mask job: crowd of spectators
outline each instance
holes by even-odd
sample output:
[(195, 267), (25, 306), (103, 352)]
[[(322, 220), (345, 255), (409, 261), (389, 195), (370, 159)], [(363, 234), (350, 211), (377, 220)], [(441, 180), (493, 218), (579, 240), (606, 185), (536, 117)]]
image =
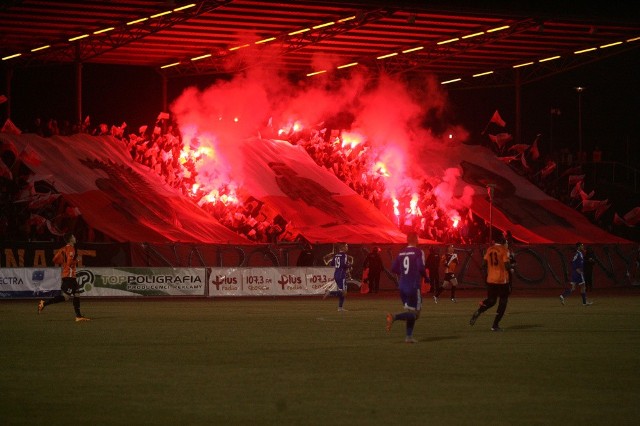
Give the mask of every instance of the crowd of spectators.
[(326, 129), (297, 131), (278, 135), (293, 144), (302, 146), (316, 163), (330, 171), (353, 190), (380, 210), (401, 230), (406, 233), (413, 231), (418, 233), (421, 238), (447, 243), (467, 244), (487, 242), (488, 226), (480, 217), (475, 217), (468, 209), (458, 212), (448, 212), (440, 206), (432, 185), (427, 179), (417, 182), (408, 179), (403, 187), (394, 189), (395, 195), (385, 184), (386, 167), (380, 160), (380, 152), (365, 141), (351, 135)]
[(79, 237), (95, 239), (98, 232), (90, 228), (82, 219), (80, 211), (69, 203), (56, 191), (54, 186), (46, 179), (38, 180), (36, 175), (20, 158), (19, 154), (10, 149), (4, 149), (1, 154), (0, 167), (0, 239), (7, 241), (54, 241), (70, 230), (74, 230)]
[[(120, 126), (91, 126), (88, 118), (79, 126), (74, 127), (65, 122), (59, 128), (56, 120), (34, 121), (34, 132), (45, 137), (80, 132), (96, 135), (110, 135), (122, 141), (133, 160), (145, 166), (158, 175), (169, 185), (191, 198), (223, 225), (253, 241), (274, 243), (304, 239), (281, 214), (273, 211), (255, 198), (239, 199), (232, 183), (220, 183), (215, 187), (204, 185), (199, 178), (197, 165), (204, 155), (196, 146), (186, 146), (178, 129), (169, 119), (168, 114), (162, 113), (152, 127), (143, 126), (136, 132), (129, 132), (125, 122)], [(440, 206), (431, 183), (424, 179), (405, 188), (394, 188), (393, 195), (386, 185), (384, 164), (380, 163), (380, 152), (363, 140), (355, 140), (340, 131), (324, 128), (281, 133), (276, 137), (302, 147), (317, 164), (326, 169), (381, 211), (404, 232), (416, 231), (423, 238), (445, 243), (466, 244), (486, 242), (489, 233), (488, 224), (467, 210), (450, 212)], [(71, 229), (78, 233), (78, 225), (83, 226), (85, 240), (108, 240), (105, 236), (87, 226), (78, 210), (64, 201), (47, 181), (34, 181), (34, 174), (20, 160), (16, 153), (6, 150), (1, 154), (4, 167), (0, 182), (2, 193), (2, 209), (0, 213), (0, 237), (12, 240), (51, 240)], [(559, 178), (581, 170), (566, 168), (561, 177), (556, 162), (549, 158), (538, 158), (530, 147), (520, 150), (519, 156), (505, 157), (502, 150), (496, 153), (518, 173), (526, 177), (552, 196), (576, 208), (574, 196), (576, 192)]]
[[(97, 136), (110, 135), (123, 142), (132, 159), (159, 175), (166, 183), (192, 199), (226, 227), (256, 242), (293, 241), (300, 237), (291, 227), (289, 222), (276, 212), (271, 211), (255, 199), (239, 200), (232, 185), (226, 183), (214, 188), (199, 184), (197, 165), (204, 154), (194, 146), (185, 147), (180, 132), (168, 119), (168, 114), (162, 113), (151, 130), (146, 126), (140, 127), (137, 132), (127, 132), (125, 123), (118, 127), (102, 124), (92, 128), (88, 118), (78, 127), (66, 133), (58, 130), (55, 120), (50, 120), (43, 126), (41, 120), (35, 120), (33, 129), (35, 133), (45, 137), (68, 134), (78, 131)], [(39, 180), (17, 152), (7, 147), (2, 152), (0, 187), (2, 191), (2, 201), (0, 213), (0, 237), (5, 240), (22, 241), (54, 241), (71, 229), (82, 241), (109, 241), (108, 237), (87, 225), (82, 219), (81, 212), (67, 203), (47, 180)]]

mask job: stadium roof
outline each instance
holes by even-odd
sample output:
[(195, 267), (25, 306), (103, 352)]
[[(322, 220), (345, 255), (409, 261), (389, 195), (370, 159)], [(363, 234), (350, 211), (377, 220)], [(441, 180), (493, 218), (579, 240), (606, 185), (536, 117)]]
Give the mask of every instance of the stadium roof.
[(637, 6), (627, 5), (627, 11), (604, 4), (588, 13), (565, 3), (544, 11), (539, 3), (536, 10), (505, 8), (477, 1), (462, 6), (456, 1), (395, 2), (369, 1), (289, 1), (219, 0), (166, 1), (154, 0), (7, 0), (0, 5), (0, 58), (3, 66), (19, 68), (59, 62), (74, 62), (130, 65), (154, 67), (169, 77), (189, 75), (234, 73), (250, 66), (277, 67), (296, 77), (312, 76), (316, 73), (344, 72), (352, 67), (365, 66), (390, 73), (433, 72), (444, 82), (460, 78), (462, 84), (482, 85), (513, 81), (516, 68), (521, 82), (533, 81), (548, 75), (640, 47), (640, 14)]

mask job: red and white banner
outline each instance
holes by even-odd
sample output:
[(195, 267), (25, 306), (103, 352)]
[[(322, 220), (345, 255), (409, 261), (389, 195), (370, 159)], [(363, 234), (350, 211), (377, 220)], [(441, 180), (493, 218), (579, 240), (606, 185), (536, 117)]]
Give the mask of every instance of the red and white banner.
[(3, 150), (13, 147), (19, 152), (18, 157), (37, 174), (55, 176), (56, 189), (67, 202), (82, 211), (84, 220), (93, 227), (117, 241), (171, 242), (170, 241), (237, 244), (248, 243), (247, 239), (228, 229), (178, 191), (165, 184), (161, 178), (144, 166), (134, 162), (122, 142), (110, 136), (93, 137), (85, 134), (78, 134), (66, 137), (59, 136), (44, 138), (34, 134), (16, 135), (0, 133)]

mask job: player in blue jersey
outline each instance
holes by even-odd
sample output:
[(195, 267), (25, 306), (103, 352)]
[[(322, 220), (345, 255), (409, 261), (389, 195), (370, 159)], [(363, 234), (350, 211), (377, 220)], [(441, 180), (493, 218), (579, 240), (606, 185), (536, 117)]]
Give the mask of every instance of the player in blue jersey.
[(329, 264), (334, 267), (334, 279), (337, 286), (337, 290), (327, 290), (325, 293), (323, 299), (330, 295), (337, 296), (339, 300), (338, 305), (338, 312), (346, 311), (343, 307), (347, 290), (347, 282), (346, 282), (349, 270), (352, 265), (347, 254), (348, 246), (346, 243), (338, 243), (337, 248), (338, 251), (333, 256)]
[(587, 300), (584, 273), (584, 256), (585, 248), (582, 243), (578, 242), (576, 245), (576, 252), (572, 259), (570, 287), (566, 289), (560, 296), (560, 301), (563, 306), (565, 304), (565, 300), (575, 289), (577, 284), (580, 288), (583, 306), (587, 306), (593, 303)]
[(386, 319), (386, 331), (390, 332), (393, 322), (397, 320), (406, 321), (406, 330), (405, 343), (414, 343), (418, 342), (413, 338), (413, 332), (416, 321), (419, 317), (421, 309), (421, 283), (423, 278), (428, 282), (430, 281), (425, 272), (425, 259), (424, 252), (417, 247), (418, 241), (418, 235), (414, 232), (410, 232), (407, 236), (407, 240), (408, 246), (401, 250), (392, 265), (392, 272), (399, 276), (399, 280), (398, 284), (401, 298), (405, 312), (393, 314), (388, 313)]

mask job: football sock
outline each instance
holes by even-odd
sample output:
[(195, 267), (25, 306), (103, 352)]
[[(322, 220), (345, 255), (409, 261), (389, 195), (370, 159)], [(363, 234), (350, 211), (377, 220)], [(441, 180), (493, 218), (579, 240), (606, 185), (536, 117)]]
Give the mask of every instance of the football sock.
[(345, 298), (342, 294), (341, 292), (339, 295), (339, 303), (338, 307), (341, 308), (342, 308), (345, 300)]
[(77, 296), (73, 298), (73, 305), (76, 316), (77, 317), (82, 317), (81, 313), (80, 312), (80, 301), (78, 297)]
[(586, 293), (582, 292), (584, 293), (581, 293), (583, 304), (586, 304), (587, 302), (587, 300)]
[(395, 315), (394, 316), (395, 320), (409, 321), (412, 320), (415, 322), (415, 313), (411, 312), (402, 312), (404, 313), (399, 313)]
[(562, 294), (562, 296), (566, 298), (567, 297), (571, 294), (572, 290), (569, 288), (570, 289), (566, 289)]
[(455, 299), (456, 287), (457, 286), (452, 286), (451, 289), (451, 299)]
[(44, 302), (44, 306), (57, 303), (64, 302), (65, 300), (64, 296), (60, 294), (56, 296), (51, 299), (47, 300)]
[(416, 321), (414, 316), (414, 318), (410, 319), (407, 319), (406, 326), (406, 335), (407, 337), (411, 337), (413, 332), (414, 326)]
[(500, 322), (504, 315), (506, 311), (508, 300), (507, 298), (501, 297), (500, 297), (493, 324), (493, 328), (498, 328)]

